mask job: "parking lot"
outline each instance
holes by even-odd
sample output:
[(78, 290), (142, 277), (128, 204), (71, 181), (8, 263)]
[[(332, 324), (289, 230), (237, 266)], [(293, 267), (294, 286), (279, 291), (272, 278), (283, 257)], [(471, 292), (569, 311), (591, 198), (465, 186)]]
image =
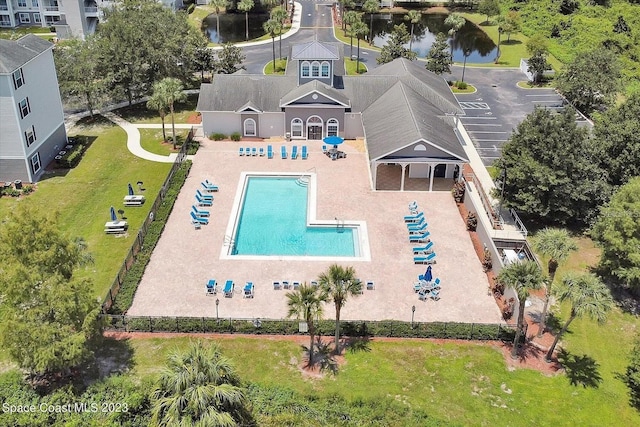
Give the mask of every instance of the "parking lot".
[[(489, 166), (500, 156), (502, 147), (522, 120), (538, 106), (560, 111), (564, 108), (565, 103), (562, 97), (556, 93), (555, 89), (524, 89), (517, 86), (517, 82), (526, 80), (525, 74), (516, 69), (509, 69), (467, 68), (464, 80), (477, 88), (477, 92), (470, 94), (455, 94), (465, 114), (461, 119), (485, 165)], [(461, 67), (455, 67), (453, 74), (461, 73)], [(579, 122), (585, 122), (584, 118), (578, 114), (577, 118)]]

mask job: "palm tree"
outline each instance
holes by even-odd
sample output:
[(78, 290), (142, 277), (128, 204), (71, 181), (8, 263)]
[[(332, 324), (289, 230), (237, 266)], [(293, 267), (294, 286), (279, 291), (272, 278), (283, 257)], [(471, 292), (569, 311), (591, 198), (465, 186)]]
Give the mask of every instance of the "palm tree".
[(169, 109), (171, 116), (173, 143), (173, 148), (176, 149), (176, 135), (175, 130), (174, 107), (174, 103), (183, 101), (187, 98), (183, 91), (183, 84), (177, 79), (168, 77), (154, 84), (153, 89), (153, 96), (157, 96), (164, 100), (165, 104)]
[[(349, 36), (350, 34), (350, 57), (352, 57), (352, 45), (353, 35), (354, 35), (352, 30), (351, 27), (354, 23), (360, 20), (361, 20), (361, 14), (358, 13), (354, 11), (347, 11), (343, 17), (343, 21), (344, 23), (349, 25), (350, 27)], [(345, 27), (345, 37), (346, 35), (346, 25)]]
[(157, 111), (161, 119), (163, 136), (163, 141), (165, 142), (167, 141), (165, 125), (166, 110), (167, 106), (165, 102), (160, 93), (154, 93), (148, 100), (146, 105), (148, 109), (152, 110)]
[(343, 19), (342, 23), (342, 27), (343, 31), (346, 31), (346, 24), (347, 24), (344, 20), (346, 14), (345, 9), (350, 8), (354, 8), (355, 6), (355, 0), (341, 0), (339, 1), (341, 8), (341, 16)]
[(248, 25), (248, 13), (254, 6), (255, 5), (253, 0), (239, 0), (241, 1), (237, 4), (237, 8), (245, 13), (246, 25), (246, 40), (250, 39), (249, 38)]
[(240, 386), (240, 381), (230, 360), (222, 355), (217, 343), (205, 347), (201, 341), (196, 341), (185, 352), (175, 351), (169, 355), (166, 366), (162, 372), (158, 383), (152, 393), (152, 425), (164, 426), (185, 425), (206, 425), (229, 426), (244, 425), (253, 421), (246, 407), (246, 398)]
[(602, 323), (606, 321), (607, 314), (613, 306), (613, 300), (609, 290), (598, 278), (591, 274), (583, 273), (577, 275), (573, 274), (563, 277), (561, 290), (558, 294), (559, 301), (569, 301), (571, 305), (570, 317), (556, 336), (554, 341), (545, 358), (546, 361), (551, 361), (556, 346), (560, 338), (566, 331), (573, 320), (577, 317), (588, 316), (592, 319)]
[(276, 19), (280, 24), (279, 32), (279, 58), (283, 59), (282, 54), (282, 34), (284, 27), (285, 22), (288, 16), (287, 11), (281, 7), (277, 7), (271, 10), (270, 16), (272, 19)]
[(412, 48), (412, 46), (414, 31), (414, 25), (420, 22), (422, 17), (421, 13), (420, 12), (415, 10), (411, 10), (405, 15), (404, 19), (411, 22), (411, 29), (410, 34), (411, 34), (409, 50), (413, 49)]
[(310, 337), (310, 344), (308, 349), (309, 355), (309, 366), (313, 366), (313, 350), (316, 324), (315, 326), (314, 320), (322, 317), (323, 313), (323, 304), (327, 299), (326, 293), (318, 287), (308, 285), (305, 283), (297, 289), (286, 294), (287, 299), (288, 311), (287, 317), (296, 317), (304, 320), (307, 324)]
[(356, 73), (359, 73), (360, 51), (360, 41), (364, 35), (366, 35), (368, 31), (366, 24), (363, 21), (359, 20), (351, 25), (351, 32), (356, 36), (357, 40), (357, 58)]
[(516, 333), (511, 354), (511, 358), (517, 358), (518, 346), (524, 325), (524, 317), (525, 303), (530, 290), (539, 289), (542, 285), (544, 278), (541, 270), (537, 263), (533, 261), (525, 261), (513, 263), (503, 268), (497, 278), (498, 282), (507, 287), (511, 287), (516, 291), (519, 301), (519, 311), (518, 315)]
[(373, 14), (378, 12), (380, 8), (378, 0), (366, 0), (362, 6), (362, 9), (370, 15), (370, 29), (369, 44), (372, 45), (373, 33), (372, 35), (373, 27), (372, 22)]
[(215, 8), (216, 22), (216, 28), (218, 39), (219, 42), (220, 40), (219, 16), (219, 15), (221, 7), (222, 8), (226, 8), (228, 4), (228, 0), (209, 0), (209, 5)]
[(271, 36), (272, 40), (273, 64), (273, 73), (276, 74), (276, 67), (275, 44), (275, 39), (276, 33), (281, 27), (280, 22), (273, 18), (268, 19), (263, 25), (264, 30)]
[(566, 260), (571, 252), (575, 251), (579, 248), (572, 239), (566, 229), (552, 228), (546, 228), (537, 234), (533, 242), (534, 249), (548, 259), (547, 263), (549, 280), (548, 285), (545, 289), (545, 300), (541, 316), (539, 329), (537, 336), (541, 337), (545, 330), (549, 299), (551, 295), (551, 290), (557, 269), (560, 263)]
[(332, 264), (327, 271), (321, 274), (318, 278), (319, 285), (333, 302), (335, 307), (336, 314), (335, 323), (336, 321), (334, 353), (340, 354), (339, 342), (340, 336), (340, 315), (341, 309), (346, 303), (349, 296), (356, 296), (362, 294), (362, 282), (356, 278), (356, 274), (353, 267), (343, 267), (336, 264)]
[(454, 37), (457, 32), (465, 25), (466, 21), (464, 17), (458, 13), (452, 13), (447, 16), (444, 22), (446, 26), (450, 27), (448, 33), (451, 38), (451, 58), (453, 58), (454, 42)]

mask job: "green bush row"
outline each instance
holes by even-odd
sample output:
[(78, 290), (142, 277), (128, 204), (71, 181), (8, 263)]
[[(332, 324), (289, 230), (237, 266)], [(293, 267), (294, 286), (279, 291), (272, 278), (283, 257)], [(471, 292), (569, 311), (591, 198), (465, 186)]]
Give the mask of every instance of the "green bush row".
[(126, 273), (118, 293), (111, 296), (115, 299), (109, 311), (111, 314), (118, 314), (125, 313), (131, 305), (138, 285), (143, 275), (152, 253), (160, 237), (178, 195), (185, 181), (192, 164), (188, 159), (176, 170), (170, 181), (164, 198), (154, 215), (154, 220), (150, 223), (144, 238), (142, 247), (129, 270)]
[[(108, 328), (136, 332), (185, 332), (289, 335), (299, 334), (299, 321), (286, 319), (278, 320), (264, 319), (242, 320), (225, 318), (163, 317), (146, 317), (108, 316), (107, 321)], [(438, 338), (447, 339), (492, 340), (512, 341), (514, 337), (514, 331), (510, 328), (495, 324), (481, 324), (446, 322), (422, 323), (414, 323), (388, 320), (375, 322), (355, 322), (345, 321), (341, 322), (341, 331), (344, 336), (357, 337), (376, 337)], [(335, 331), (335, 322), (331, 320), (321, 320), (317, 326), (317, 331), (320, 335), (331, 336)], [(212, 302), (212, 311), (216, 310)]]
[(77, 143), (70, 149), (66, 153), (62, 158), (63, 159), (58, 160), (58, 165), (63, 168), (72, 168), (78, 165), (87, 147), (85, 140), (81, 137), (76, 137)]
[(211, 139), (215, 141), (219, 141), (223, 140), (227, 138), (227, 135), (226, 135), (222, 133), (212, 133), (209, 137), (209, 139)]
[(233, 141), (240, 141), (241, 137), (241, 134), (239, 132), (235, 132), (230, 135), (230, 139)]

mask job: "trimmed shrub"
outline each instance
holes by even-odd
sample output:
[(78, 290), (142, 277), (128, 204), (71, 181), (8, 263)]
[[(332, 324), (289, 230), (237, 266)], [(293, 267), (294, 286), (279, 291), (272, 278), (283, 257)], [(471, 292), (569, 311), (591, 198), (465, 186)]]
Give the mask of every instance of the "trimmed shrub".
[(35, 191), (35, 189), (33, 185), (24, 185), (22, 189), (22, 193), (25, 195), (27, 195)]
[(221, 133), (214, 133), (210, 135), (209, 138), (215, 141), (220, 141), (226, 139), (227, 137), (225, 134)]
[(466, 226), (468, 231), (476, 231), (477, 227), (477, 218), (474, 212), (469, 212), (467, 216), (466, 222)]
[(239, 132), (235, 132), (230, 135), (230, 139), (233, 141), (240, 141), (241, 137), (241, 134)]
[(458, 89), (463, 90), (467, 89), (468, 86), (466, 82), (458, 81), (457, 80), (456, 84), (455, 84)]

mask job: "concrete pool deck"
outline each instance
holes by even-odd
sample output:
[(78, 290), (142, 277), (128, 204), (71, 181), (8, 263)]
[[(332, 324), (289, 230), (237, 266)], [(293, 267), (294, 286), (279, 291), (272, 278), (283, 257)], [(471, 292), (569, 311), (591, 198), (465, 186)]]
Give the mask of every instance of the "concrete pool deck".
[[(329, 220), (336, 218), (366, 221), (372, 261), (340, 262), (354, 267), (360, 280), (375, 282), (375, 290), (365, 290), (363, 295), (350, 299), (340, 313), (343, 320), (411, 320), (411, 306), (416, 305), (415, 321), (453, 321), (487, 323), (502, 322), (500, 312), (493, 298), (487, 294), (488, 283), (463, 221), (449, 191), (433, 192), (415, 192), (371, 191), (367, 157), (357, 144), (346, 143), (340, 148), (347, 153), (347, 158), (333, 161), (321, 153), (322, 142), (217, 142), (204, 139), (194, 159), (193, 165), (160, 240), (153, 253), (128, 314), (139, 316), (173, 316), (216, 317), (215, 299), (219, 299), (219, 317), (280, 319), (286, 316), (286, 290), (273, 290), (272, 281), (312, 281), (330, 265), (331, 261), (254, 260), (220, 259), (220, 253), (225, 241), (225, 231), (231, 218), (233, 203), (242, 172), (317, 172), (317, 218)], [(403, 216), (408, 214), (407, 204), (415, 199), (424, 211), (438, 259), (432, 270), (442, 281), (441, 300), (421, 302), (412, 287), (418, 275), (425, 271), (426, 265), (415, 265)], [(196, 190), (205, 178), (213, 182), (221, 188), (214, 196), (213, 205), (209, 224), (198, 230), (191, 224), (189, 214)], [(220, 293), (216, 296), (206, 295), (205, 284), (212, 277), (221, 285), (230, 278), (236, 283), (233, 298), (226, 298)], [(238, 156), (238, 147), (266, 147), (268, 143), (274, 146), (275, 158)], [(290, 154), (292, 145), (308, 145), (309, 159), (280, 159), (280, 145), (286, 145)], [(242, 296), (242, 289), (247, 280), (255, 284), (255, 298), (246, 300)], [(331, 319), (334, 315), (333, 305), (329, 302), (325, 308), (325, 318)]]

